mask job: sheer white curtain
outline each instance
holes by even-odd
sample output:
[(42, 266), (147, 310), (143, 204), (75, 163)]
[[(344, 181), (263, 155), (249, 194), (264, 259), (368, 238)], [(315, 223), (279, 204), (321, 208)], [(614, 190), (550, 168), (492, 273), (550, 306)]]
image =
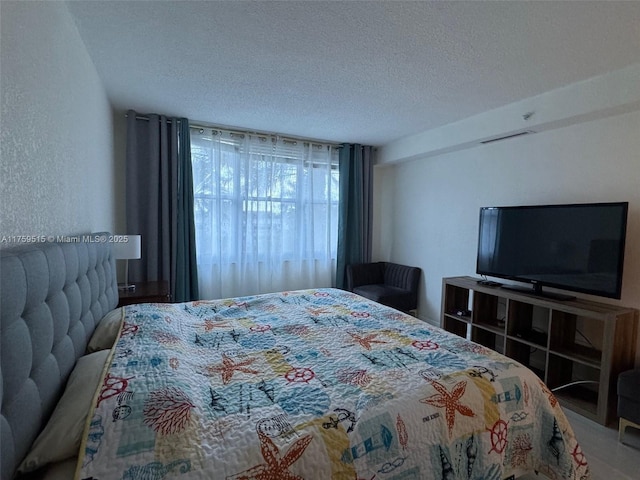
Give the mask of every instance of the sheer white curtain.
[(193, 129), (191, 133), (191, 147), (193, 168), (197, 263), (201, 298), (223, 298), (286, 290), (332, 286), (334, 282), (337, 241), (338, 199), (338, 156), (336, 148), (315, 143), (261, 135), (237, 134), (229, 131)]

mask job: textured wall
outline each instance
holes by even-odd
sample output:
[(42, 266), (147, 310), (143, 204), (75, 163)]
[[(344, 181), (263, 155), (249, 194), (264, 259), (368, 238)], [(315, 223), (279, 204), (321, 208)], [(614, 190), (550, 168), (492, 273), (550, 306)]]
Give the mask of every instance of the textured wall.
[(110, 106), (100, 79), (64, 3), (60, 2), (19, 2), (1, 1), (0, 6), (1, 28), (1, 105), (0, 162), (0, 235), (53, 235), (102, 230), (113, 230), (115, 213), (112, 115)]

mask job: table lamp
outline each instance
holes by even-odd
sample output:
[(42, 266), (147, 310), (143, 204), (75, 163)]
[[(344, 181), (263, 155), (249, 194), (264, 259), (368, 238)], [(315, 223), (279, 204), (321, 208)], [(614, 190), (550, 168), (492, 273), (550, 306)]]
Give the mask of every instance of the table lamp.
[(131, 259), (141, 259), (141, 235), (128, 235), (126, 236), (117, 236), (121, 239), (128, 238), (129, 241), (113, 243), (113, 252), (116, 259), (125, 260), (125, 269), (124, 284), (119, 285), (119, 290), (135, 290), (135, 284), (129, 284), (128, 273), (128, 261)]

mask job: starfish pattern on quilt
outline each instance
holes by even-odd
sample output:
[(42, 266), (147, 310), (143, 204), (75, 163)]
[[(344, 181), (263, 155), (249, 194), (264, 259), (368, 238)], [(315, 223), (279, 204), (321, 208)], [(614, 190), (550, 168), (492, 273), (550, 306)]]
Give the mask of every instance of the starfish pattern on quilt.
[(310, 434), (298, 439), (282, 456), (278, 448), (270, 438), (261, 432), (258, 432), (261, 452), (264, 459), (265, 463), (257, 465), (244, 472), (234, 476), (234, 480), (246, 480), (250, 479), (263, 480), (304, 480), (303, 478), (290, 472), (289, 467), (297, 460), (301, 457), (307, 447), (313, 438)]
[(371, 344), (375, 343), (380, 344), (384, 344), (389, 342), (379, 340), (374, 339), (379, 334), (375, 333), (364, 336), (359, 335), (351, 332), (347, 332), (354, 340), (367, 350), (371, 350)]
[(450, 436), (455, 422), (456, 411), (465, 416), (471, 417), (475, 416), (474, 412), (467, 406), (460, 404), (460, 400), (466, 390), (467, 381), (461, 381), (454, 386), (451, 393), (441, 384), (436, 381), (432, 381), (431, 384), (439, 393), (429, 396), (419, 401), (439, 408), (446, 408), (446, 420)]
[(252, 374), (258, 374), (258, 371), (247, 367), (257, 359), (253, 358), (237, 362), (235, 362), (224, 353), (222, 355), (222, 364), (218, 365), (212, 365), (207, 367), (207, 371), (211, 374), (215, 372), (221, 373), (223, 384), (228, 384), (236, 371)]
[(204, 328), (206, 332), (208, 332), (216, 328), (229, 328), (229, 324), (225, 321), (221, 322), (215, 322), (211, 319), (206, 319), (204, 323)]

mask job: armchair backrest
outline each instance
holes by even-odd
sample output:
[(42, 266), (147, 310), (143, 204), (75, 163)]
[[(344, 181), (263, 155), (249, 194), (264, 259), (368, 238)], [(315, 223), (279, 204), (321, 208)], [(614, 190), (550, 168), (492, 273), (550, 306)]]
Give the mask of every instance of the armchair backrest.
[(369, 299), (405, 312), (409, 312), (417, 309), (418, 299), (418, 290), (421, 273), (421, 268), (408, 266), (387, 262), (346, 265), (347, 289)]
[(347, 288), (348, 291), (353, 291), (354, 288), (364, 285), (383, 284), (384, 282), (385, 262), (376, 262), (374, 263), (351, 264), (346, 266)]
[(347, 290), (351, 291), (358, 286), (382, 284), (399, 288), (413, 292), (417, 292), (421, 273), (421, 269), (417, 267), (413, 267), (389, 262), (375, 262), (369, 263), (347, 265), (346, 269), (347, 281)]
[(385, 264), (384, 275), (384, 284), (390, 286), (404, 289), (413, 292), (417, 292), (418, 288), (421, 270), (420, 268), (407, 266), (388, 262)]

